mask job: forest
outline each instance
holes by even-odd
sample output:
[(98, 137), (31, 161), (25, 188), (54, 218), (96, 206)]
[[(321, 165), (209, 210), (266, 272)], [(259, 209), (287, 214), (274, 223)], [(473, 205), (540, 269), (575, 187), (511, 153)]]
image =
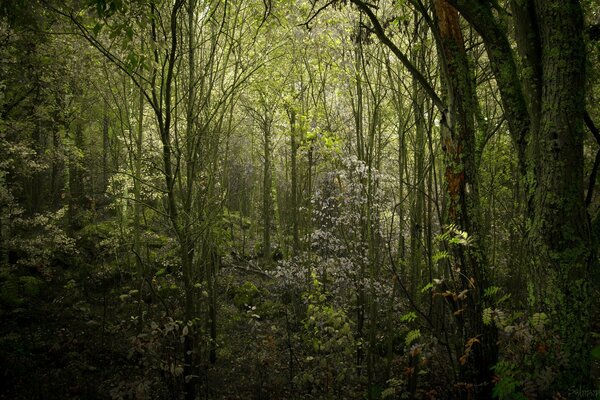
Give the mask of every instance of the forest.
[(600, 399), (600, 161), (600, 1), (590, 0), (0, 0), (0, 382), (0, 399), (126, 399), (229, 400), (328, 399), (367, 400), (422, 399)]

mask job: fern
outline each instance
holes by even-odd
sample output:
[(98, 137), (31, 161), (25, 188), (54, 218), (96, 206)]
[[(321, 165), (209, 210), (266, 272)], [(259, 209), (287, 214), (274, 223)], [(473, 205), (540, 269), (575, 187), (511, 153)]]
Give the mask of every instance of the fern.
[(526, 400), (526, 398), (519, 389), (520, 383), (514, 376), (516, 367), (513, 363), (505, 361), (499, 361), (493, 368), (495, 373), (499, 378), (499, 380), (494, 387), (492, 392), (493, 398), (497, 398), (501, 400)]
[(415, 329), (408, 332), (405, 339), (405, 345), (408, 347), (416, 340), (420, 338), (421, 334), (419, 329)]
[(433, 263), (437, 263), (442, 260), (450, 258), (449, 257), (449, 253), (446, 251), (441, 251), (434, 253), (434, 254), (432, 259)]
[(500, 291), (500, 287), (494, 286), (490, 286), (484, 290), (484, 296), (490, 298), (495, 296)]
[(488, 326), (491, 325), (492, 321), (492, 312), (491, 308), (488, 307), (483, 310), (482, 320), (484, 325)]
[(533, 314), (530, 320), (531, 322), (532, 327), (533, 327), (537, 330), (542, 330), (548, 321), (548, 317), (545, 313), (541, 312), (543, 313), (537, 313)]
[(511, 295), (512, 294), (508, 293), (502, 296), (502, 297), (498, 299), (496, 303), (499, 304), (503, 303), (511, 297)]
[(405, 322), (409, 323), (414, 321), (417, 317), (416, 313), (412, 311), (410, 311), (403, 315), (402, 316), (400, 319), (401, 322)]

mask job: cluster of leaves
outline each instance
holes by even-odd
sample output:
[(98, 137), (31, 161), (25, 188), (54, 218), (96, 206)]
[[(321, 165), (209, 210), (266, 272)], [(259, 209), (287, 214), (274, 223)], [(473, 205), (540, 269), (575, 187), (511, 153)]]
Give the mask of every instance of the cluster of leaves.
[(557, 379), (563, 369), (567, 367), (569, 362), (568, 355), (561, 349), (559, 337), (555, 328), (552, 324), (550, 317), (545, 312), (538, 312), (529, 315), (523, 312), (511, 312), (506, 310), (507, 302), (510, 296), (497, 287), (493, 286), (485, 289), (485, 296), (493, 301), (495, 307), (489, 307), (483, 310), (483, 322), (487, 325), (493, 325), (499, 330), (500, 336), (499, 344), (502, 350), (502, 359), (495, 365), (494, 369), (496, 380), (493, 393), (495, 397), (501, 399), (526, 399), (551, 397), (564, 388), (557, 384)]
[(333, 307), (328, 301), (327, 294), (323, 289), (322, 283), (318, 280), (316, 274), (312, 272), (312, 288), (305, 296), (307, 304), (306, 318), (304, 322), (305, 333), (304, 338), (308, 347), (311, 349), (305, 359), (305, 370), (295, 378), (296, 383), (309, 392), (313, 398), (329, 398), (333, 395), (345, 397), (350, 394), (343, 395), (350, 389), (348, 384), (353, 365), (353, 355), (355, 347), (355, 342), (351, 327), (351, 322), (344, 312)]

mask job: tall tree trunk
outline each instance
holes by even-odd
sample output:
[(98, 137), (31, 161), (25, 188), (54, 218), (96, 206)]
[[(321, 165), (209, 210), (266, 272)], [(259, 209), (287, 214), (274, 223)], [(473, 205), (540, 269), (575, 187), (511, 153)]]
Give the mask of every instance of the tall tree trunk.
[[(422, 283), (421, 275), (422, 271), (422, 240), (425, 190), (424, 161), (425, 142), (424, 142), (426, 127), (423, 90), (414, 77), (412, 79), (412, 107), (414, 116), (415, 128), (414, 182), (413, 199), (411, 203), (412, 207), (411, 211), (410, 268), (410, 293), (413, 299), (417, 298), (418, 289)], [(415, 66), (420, 67), (424, 67), (424, 58), (425, 46), (419, 46), (412, 54), (412, 61)], [(414, 19), (415, 26), (414, 31), (414, 39), (416, 43), (421, 40), (421, 27), (419, 21), (419, 15), (415, 12)]]
[(541, 50), (541, 72), (543, 79), (541, 90), (541, 113), (537, 143), (531, 143), (538, 148), (533, 154), (540, 154), (536, 164), (536, 183), (533, 198), (534, 208), (532, 230), (532, 238), (537, 254), (541, 255), (538, 265), (539, 270), (545, 269), (544, 276), (548, 277), (545, 299), (552, 312), (556, 314), (563, 344), (563, 350), (570, 360), (570, 370), (562, 375), (563, 383), (573, 385), (589, 383), (589, 367), (591, 295), (588, 280), (591, 243), (589, 224), (583, 196), (583, 128), (585, 77), (585, 51), (583, 37), (583, 17), (579, 1), (535, 0)]
[(439, 28), (441, 55), (447, 94), (448, 111), (442, 124), (442, 144), (446, 160), (446, 169), (445, 176), (448, 189), (448, 222), (455, 224), (473, 238), (471, 246), (457, 246), (456, 258), (460, 261), (462, 289), (468, 291), (466, 304), (464, 304), (464, 318), (460, 322), (463, 326), (463, 340), (466, 344), (470, 339), (478, 338), (479, 343), (472, 346), (465, 362), (461, 363), (460, 377), (463, 382), (474, 385), (478, 398), (491, 398), (492, 378), (492, 368), (497, 359), (497, 333), (495, 329), (482, 323), (483, 300), (482, 291), (488, 285), (486, 273), (487, 264), (485, 254), (481, 224), (477, 174), (475, 160), (475, 131), (473, 115), (475, 96), (458, 13), (446, 0), (435, 0), (434, 5)]
[(184, 366), (183, 375), (185, 384), (186, 400), (195, 399), (196, 389), (196, 355), (198, 351), (196, 347), (197, 337), (197, 327), (193, 322), (196, 315), (196, 306), (194, 286), (196, 276), (194, 265), (196, 252), (192, 229), (192, 210), (195, 193), (194, 189), (196, 180), (195, 174), (198, 156), (194, 145), (196, 138), (194, 119), (195, 115), (196, 66), (195, 53), (195, 16), (196, 0), (187, 0), (187, 7), (187, 48), (187, 66), (188, 70), (187, 83), (187, 100), (185, 114), (185, 181), (182, 186), (182, 219), (180, 227), (182, 235), (180, 241), (182, 250), (183, 274), (185, 296), (184, 307), (184, 320), (188, 327), (188, 333), (184, 339)]
[(108, 103), (105, 99), (103, 107), (102, 130), (103, 143), (102, 164), (102, 177), (101, 190), (104, 194), (108, 186), (109, 174), (109, 153), (110, 149), (109, 146), (110, 142), (109, 133), (109, 122), (108, 107)]
[(291, 134), (290, 140), (291, 154), (290, 156), (291, 160), (291, 199), (292, 239), (293, 240), (292, 245), (293, 255), (297, 255), (299, 250), (299, 226), (298, 203), (298, 189), (297, 166), (297, 156), (298, 146), (297, 141), (296, 114), (295, 110), (290, 110), (289, 114)]
[[(76, 216), (83, 202), (84, 189), (83, 174), (83, 160), (79, 159), (79, 151), (74, 151), (69, 156), (69, 160), (67, 164), (66, 173), (68, 174), (69, 202), (69, 208), (68, 212), (69, 218), (69, 222), (72, 228), (75, 228), (77, 224)], [(82, 121), (75, 122), (74, 143), (76, 149), (83, 149), (83, 128)]]
[[(191, 321), (193, 317), (192, 283), (190, 275), (193, 261), (193, 243), (188, 231), (189, 224), (181, 221), (175, 193), (176, 174), (180, 173), (178, 168), (174, 170), (173, 166), (172, 129), (173, 110), (172, 103), (172, 92), (174, 84), (174, 71), (179, 49), (178, 34), (179, 34), (178, 15), (186, 0), (176, 0), (170, 9), (169, 24), (170, 43), (166, 54), (165, 75), (158, 80), (158, 70), (155, 66), (151, 74), (152, 104), (157, 121), (162, 147), (163, 174), (167, 199), (166, 211), (179, 245), (179, 254), (181, 262), (185, 292), (184, 313), (185, 322)], [(194, 379), (189, 379), (193, 374), (192, 355), (194, 351), (193, 336), (189, 334), (184, 337), (183, 344), (183, 353), (184, 363), (183, 376), (189, 378), (184, 380), (185, 400), (194, 400), (196, 396), (196, 384)], [(151, 35), (154, 46), (153, 54), (155, 65), (160, 65), (159, 42), (156, 18), (151, 18)], [(157, 13), (156, 6), (152, 1), (150, 10), (153, 14)], [(156, 84), (161, 81), (160, 94), (158, 94)], [(184, 218), (189, 217), (184, 211)]]
[[(355, 47), (355, 55), (354, 66), (355, 70), (356, 100), (356, 104), (352, 102), (354, 120), (355, 124), (356, 152), (358, 160), (364, 161), (365, 157), (364, 141), (363, 104), (363, 51), (360, 34), (358, 33), (363, 28), (359, 25), (357, 28), (357, 37)], [(365, 264), (362, 260), (359, 264), (359, 272), (356, 297), (356, 307), (357, 319), (356, 336), (361, 343), (357, 346), (356, 353), (356, 358), (357, 374), (362, 376), (364, 353), (364, 345), (362, 341), (364, 337), (364, 333), (366, 314), (365, 274), (366, 272)], [(362, 240), (366, 235), (364, 223), (360, 230)], [(361, 209), (361, 221), (364, 220), (364, 210)], [(371, 396), (371, 392), (369, 387), (369, 396)]]
[(262, 211), (263, 215), (263, 258), (265, 262), (270, 262), (271, 258), (271, 224), (272, 196), (271, 191), (272, 187), (271, 174), (271, 123), (268, 109), (266, 111), (263, 122), (263, 155), (264, 159), (263, 178), (263, 207)]
[(144, 294), (144, 289), (146, 273), (142, 256), (141, 235), (141, 221), (142, 215), (141, 190), (142, 168), (143, 129), (144, 113), (144, 98), (142, 89), (139, 89), (137, 128), (135, 139), (135, 149), (133, 161), (133, 194), (134, 198), (133, 211), (133, 246), (136, 268), (136, 272), (138, 276), (140, 301), (138, 318), (139, 324), (138, 328), (141, 332), (144, 323), (143, 312), (141, 305), (141, 300)]

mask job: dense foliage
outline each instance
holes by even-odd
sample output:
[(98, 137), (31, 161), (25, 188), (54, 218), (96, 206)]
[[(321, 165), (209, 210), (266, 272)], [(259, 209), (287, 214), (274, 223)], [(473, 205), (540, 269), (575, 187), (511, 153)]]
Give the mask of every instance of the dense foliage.
[(522, 0), (490, 1), (464, 0), (349, 1), (288, 0), (16, 0), (0, 3), (0, 376), (0, 399), (488, 399), (596, 398), (600, 395), (600, 274), (599, 270), (600, 204), (596, 182), (600, 162), (599, 99), (600, 7), (594, 1)]

